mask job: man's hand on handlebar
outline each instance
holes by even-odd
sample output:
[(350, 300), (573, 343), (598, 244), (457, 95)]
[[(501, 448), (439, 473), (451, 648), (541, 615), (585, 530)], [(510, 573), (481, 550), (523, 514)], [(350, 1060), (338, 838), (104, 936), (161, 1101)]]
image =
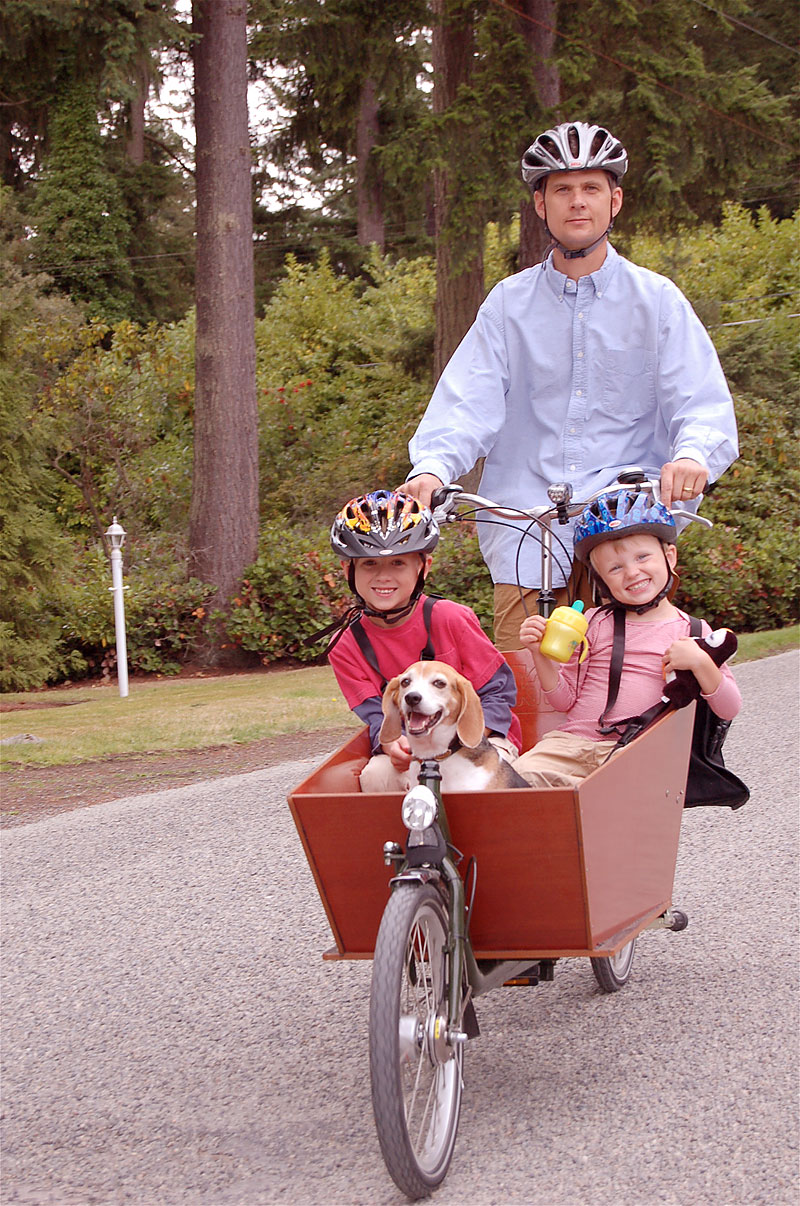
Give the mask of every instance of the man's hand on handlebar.
[(668, 508), (675, 506), (679, 507), (702, 494), (708, 480), (708, 470), (698, 462), (689, 458), (682, 458), (675, 461), (664, 464), (661, 469), (660, 493), (662, 503)]
[(424, 473), (416, 476), (403, 483), (398, 489), (415, 498), (424, 506), (430, 507), (434, 491), (443, 487), (443, 482), (433, 474)]

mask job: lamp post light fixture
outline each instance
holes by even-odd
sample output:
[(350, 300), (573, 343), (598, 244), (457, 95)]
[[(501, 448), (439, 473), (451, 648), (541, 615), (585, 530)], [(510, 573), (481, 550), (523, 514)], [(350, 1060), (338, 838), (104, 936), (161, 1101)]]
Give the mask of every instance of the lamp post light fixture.
[(114, 597), (114, 609), (119, 695), (124, 698), (128, 696), (128, 670), (124, 608), (124, 589), (122, 579), (122, 548), (126, 534), (114, 515), (113, 521), (105, 533), (111, 547), (110, 554), (113, 585), (110, 589)]

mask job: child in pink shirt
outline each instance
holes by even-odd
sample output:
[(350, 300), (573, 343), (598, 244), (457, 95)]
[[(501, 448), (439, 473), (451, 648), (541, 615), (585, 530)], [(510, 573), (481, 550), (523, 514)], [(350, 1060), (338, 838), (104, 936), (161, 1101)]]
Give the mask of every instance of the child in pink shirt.
[[(564, 721), (515, 762), (515, 768), (533, 787), (574, 786), (606, 760), (619, 737), (601, 731), (616, 722), (642, 713), (661, 698), (667, 673), (688, 670), (696, 677), (702, 697), (719, 717), (730, 721), (742, 706), (738, 687), (727, 665), (718, 666), (690, 635), (690, 618), (669, 601), (677, 555), (675, 523), (668, 509), (632, 489), (604, 495), (583, 512), (574, 530), (575, 556), (588, 565), (591, 578), (608, 603), (587, 613), (588, 656), (581, 664), (577, 658), (562, 667), (539, 651), (547, 620), (538, 615), (527, 617), (520, 629), (521, 644), (530, 649), (545, 697), (556, 711), (565, 713)], [(625, 653), (616, 701), (607, 709), (615, 609), (625, 608)], [(702, 622), (702, 636), (711, 632), (707, 623)]]

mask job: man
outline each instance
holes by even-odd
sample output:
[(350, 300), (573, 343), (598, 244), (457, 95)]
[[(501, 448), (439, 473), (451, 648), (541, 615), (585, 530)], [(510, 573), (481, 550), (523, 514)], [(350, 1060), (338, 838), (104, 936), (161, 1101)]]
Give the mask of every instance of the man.
[[(546, 506), (549, 483), (570, 481), (577, 501), (615, 481), (620, 468), (634, 464), (660, 477), (666, 506), (691, 504), (739, 455), (733, 403), (712, 342), (683, 294), (666, 278), (621, 258), (607, 240), (624, 198), (620, 183), (628, 164), (624, 146), (603, 127), (571, 121), (542, 133), (522, 157), (522, 172), (553, 243), (544, 263), (501, 281), (483, 302), (473, 325), (445, 368), (408, 450), (413, 468), (404, 489), (426, 504), (435, 488), (453, 481), (485, 456), (480, 493), (510, 507)], [(536, 541), (519, 536), (529, 522), (516, 525), (479, 524), (481, 548), (495, 584), (495, 642), (502, 650), (520, 649), (519, 628), (527, 612), (533, 612), (541, 571)], [(564, 585), (570, 570), (565, 554), (554, 567), (554, 586)]]

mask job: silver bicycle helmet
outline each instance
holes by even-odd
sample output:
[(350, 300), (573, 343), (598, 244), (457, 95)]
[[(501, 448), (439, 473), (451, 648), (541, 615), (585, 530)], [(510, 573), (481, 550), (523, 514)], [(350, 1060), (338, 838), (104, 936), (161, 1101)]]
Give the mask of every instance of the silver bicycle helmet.
[(545, 177), (553, 172), (600, 169), (612, 174), (618, 184), (627, 170), (628, 161), (627, 152), (621, 143), (604, 127), (589, 123), (577, 121), (563, 123), (540, 134), (521, 158), (523, 180), (535, 190)]

